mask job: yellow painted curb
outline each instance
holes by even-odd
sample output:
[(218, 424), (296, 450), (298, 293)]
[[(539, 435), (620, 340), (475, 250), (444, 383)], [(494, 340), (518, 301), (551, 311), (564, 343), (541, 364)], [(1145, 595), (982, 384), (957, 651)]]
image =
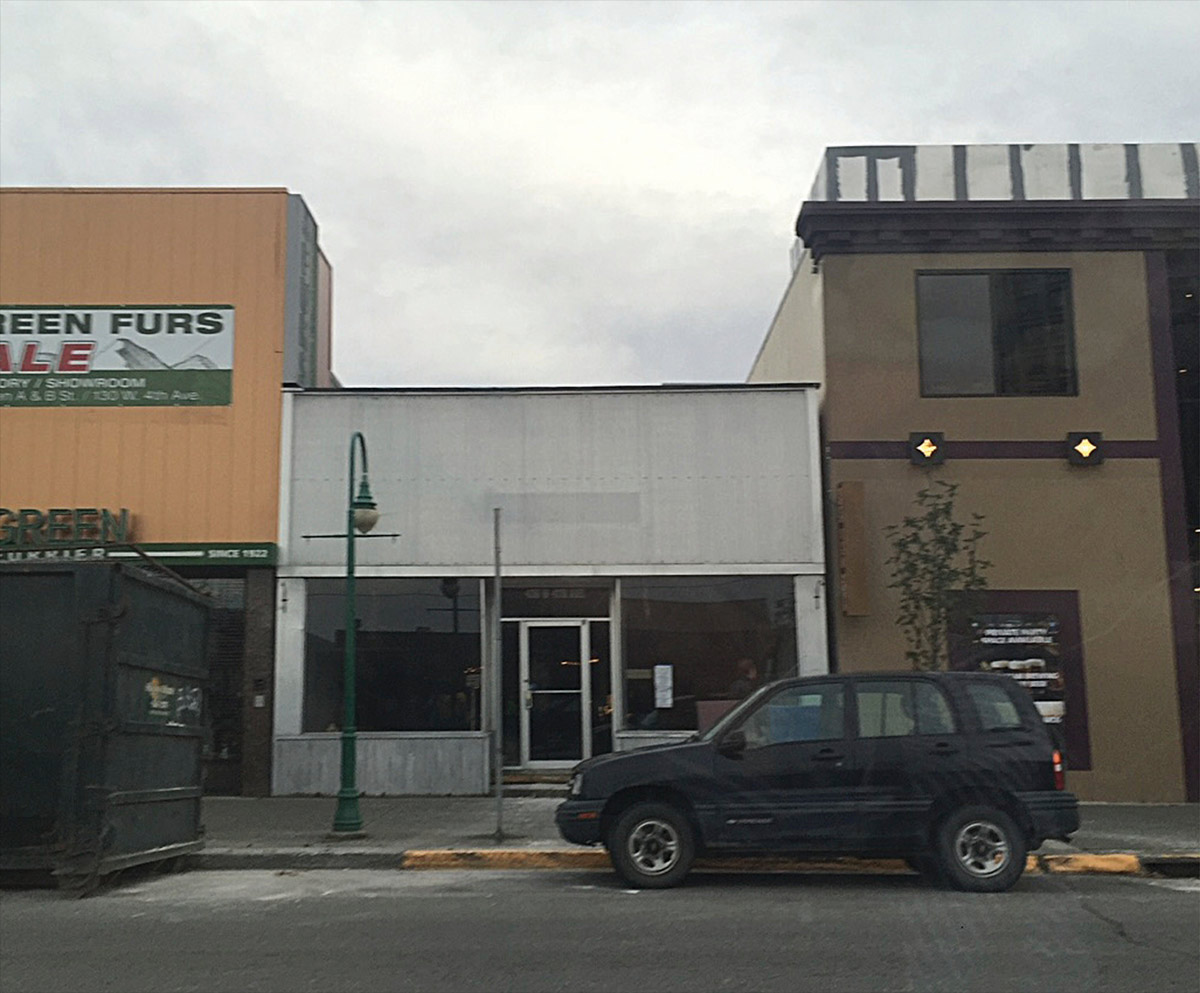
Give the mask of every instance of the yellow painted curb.
[(404, 854), (402, 869), (463, 869), (468, 868), (525, 869), (572, 868), (578, 869), (611, 868), (611, 863), (606, 850), (581, 849), (577, 850), (520, 850), (498, 849), (456, 850), (410, 850)]
[(1077, 854), (1045, 855), (1040, 857), (1043, 869), (1051, 873), (1139, 874), (1142, 870), (1141, 860), (1134, 854), (1115, 853), (1113, 854)]
[[(460, 850), (450, 849), (412, 850), (405, 853), (401, 867), (407, 869), (612, 869), (611, 861), (606, 850), (594, 848), (574, 849), (482, 849)], [(779, 871), (825, 873), (909, 874), (913, 872), (902, 859), (843, 859), (807, 860), (784, 857), (697, 858), (694, 868), (702, 870), (766, 872)], [(1028, 855), (1025, 872), (1031, 874), (1049, 873), (1142, 874), (1143, 868), (1139, 856), (1124, 853), (1102, 854)]]

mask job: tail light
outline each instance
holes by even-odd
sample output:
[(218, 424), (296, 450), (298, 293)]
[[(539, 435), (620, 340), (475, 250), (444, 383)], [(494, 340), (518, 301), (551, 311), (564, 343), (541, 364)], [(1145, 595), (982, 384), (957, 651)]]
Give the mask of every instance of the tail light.
[(1053, 753), (1053, 761), (1054, 785), (1056, 790), (1065, 790), (1065, 771), (1062, 756), (1060, 751), (1056, 749)]

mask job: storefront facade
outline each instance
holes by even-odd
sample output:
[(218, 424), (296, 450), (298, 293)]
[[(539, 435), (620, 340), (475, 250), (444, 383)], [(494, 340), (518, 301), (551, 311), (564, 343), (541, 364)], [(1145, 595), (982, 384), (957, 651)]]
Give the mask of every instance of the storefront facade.
[(972, 594), (950, 626), (949, 666), (1005, 672), (1030, 687), (1065, 751), (1073, 790), (1089, 801), (1196, 801), (1200, 787), (1197, 628), (1199, 506), (1197, 473), (1200, 192), (1196, 144), (1148, 145), (885, 146), (828, 149), (809, 200), (800, 209), (792, 282), (749, 377), (756, 382), (813, 377), (822, 381), (832, 588), (831, 635), (839, 667), (845, 671), (907, 667), (887, 528), (913, 513), (917, 492), (944, 482), (955, 486), (958, 519), (982, 515), (980, 555), (991, 562), (986, 589)]
[[(827, 672), (820, 484), (814, 389), (802, 386), (308, 392), (287, 394), (278, 580), (273, 793), (336, 793), (345, 635), (346, 542), (330, 536), (343, 532), (347, 499), (346, 450), (352, 432), (361, 430), (368, 444), (371, 488), (382, 515), (375, 534), (357, 540), (358, 784), (368, 794), (472, 794), (490, 789), (493, 716), (499, 710), (505, 768), (564, 769), (591, 755), (685, 737), (708, 724), (755, 685), (784, 675)], [(496, 603), (494, 509), (500, 508), (500, 653), (496, 659), (491, 634)], [(501, 707), (492, 705), (498, 664)]]
[(213, 608), (211, 676), (205, 701), (207, 791), (261, 795), (269, 791), (274, 643), (274, 602), (282, 383), (330, 387), (330, 267), (318, 247), (316, 226), (302, 198), (281, 189), (237, 190), (4, 189), (0, 198), (0, 567), (33, 559), (117, 559), (167, 567), (210, 595)]

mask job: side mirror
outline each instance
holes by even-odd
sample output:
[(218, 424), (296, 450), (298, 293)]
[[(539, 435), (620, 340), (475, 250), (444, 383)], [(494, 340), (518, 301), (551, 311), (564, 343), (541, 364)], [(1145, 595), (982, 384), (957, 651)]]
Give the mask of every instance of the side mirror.
[(739, 756), (747, 747), (747, 742), (745, 734), (742, 730), (738, 729), (729, 732), (722, 737), (718, 745), (718, 752), (722, 755), (729, 757)]

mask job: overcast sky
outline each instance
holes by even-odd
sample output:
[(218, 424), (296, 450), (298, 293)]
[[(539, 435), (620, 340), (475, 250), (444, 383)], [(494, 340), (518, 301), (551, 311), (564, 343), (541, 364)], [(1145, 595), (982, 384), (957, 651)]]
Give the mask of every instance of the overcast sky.
[(334, 368), (347, 385), (491, 385), (744, 380), (789, 278), (788, 254), (795, 216), (828, 144), (1196, 140), (1200, 133), (1200, 3), (904, 2), (722, 3), (194, 2), (5, 2), (0, 2), (0, 184), (136, 186), (284, 186), (305, 196), (334, 269)]

